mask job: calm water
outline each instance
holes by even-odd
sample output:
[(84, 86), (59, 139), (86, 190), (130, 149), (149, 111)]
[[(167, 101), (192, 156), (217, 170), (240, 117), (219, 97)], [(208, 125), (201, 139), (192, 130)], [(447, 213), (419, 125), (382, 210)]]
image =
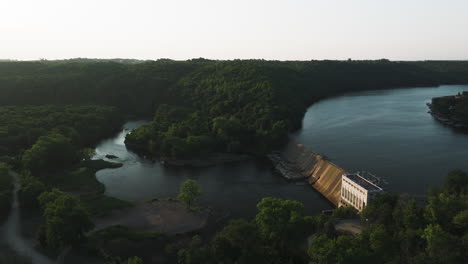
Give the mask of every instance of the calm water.
[(468, 170), (468, 135), (457, 132), (452, 129), (441, 124), (432, 118), (428, 111), (426, 104), (433, 97), (452, 95), (462, 91), (468, 91), (468, 86), (444, 86), (429, 88), (398, 89), (352, 93), (322, 101), (310, 107), (307, 112), (303, 121), (303, 128), (292, 137), (298, 142), (302, 143), (317, 152), (325, 154), (337, 164), (348, 170), (367, 170), (389, 181), (387, 188), (397, 192), (424, 194), (428, 186), (442, 184), (444, 175), (451, 170), (457, 168)]
[(219, 208), (226, 208), (231, 212), (233, 217), (248, 217), (256, 214), (256, 205), (262, 197), (270, 196), (298, 200), (304, 203), (308, 212), (312, 214), (321, 210), (330, 209), (332, 205), (309, 186), (300, 186), (288, 183), (280, 176), (272, 172), (271, 165), (260, 162), (250, 161), (223, 165), (207, 168), (190, 168), (166, 167), (157, 162), (148, 161), (127, 150), (124, 144), (124, 137), (131, 130), (145, 122), (127, 122), (123, 130), (114, 138), (104, 141), (97, 146), (95, 158), (103, 158), (107, 154), (114, 154), (120, 158), (115, 160), (123, 163), (123, 167), (116, 169), (107, 169), (96, 172), (97, 179), (106, 185), (106, 193), (111, 196), (127, 200), (143, 200), (157, 197), (158, 198), (176, 197), (178, 193), (180, 184), (187, 179), (196, 179), (201, 186), (203, 193), (201, 199), (202, 204)]
[[(440, 184), (448, 171), (455, 168), (468, 169), (468, 135), (458, 133), (453, 130), (438, 123), (427, 113), (428, 109), (426, 103), (434, 96), (451, 95), (464, 90), (468, 90), (468, 86), (444, 86), (437, 88), (424, 88), (398, 89), (352, 93), (319, 102), (309, 108), (303, 122), (303, 129), (292, 135), (292, 139), (330, 157), (336, 163), (348, 170), (368, 170), (384, 178), (389, 182), (388, 189), (399, 192), (423, 194), (428, 185)], [(106, 191), (108, 195), (128, 200), (142, 200), (157, 197), (175, 197), (182, 182), (188, 178), (198, 180), (203, 190), (202, 203), (216, 207), (228, 208), (235, 217), (253, 216), (256, 212), (255, 206), (262, 197), (269, 196), (298, 200), (304, 203), (310, 214), (331, 208), (330, 204), (309, 186), (299, 186), (287, 183), (279, 176), (273, 173), (270, 165), (252, 161), (201, 169), (169, 168), (143, 159), (126, 149), (123, 142), (126, 134), (144, 122), (128, 122), (117, 136), (98, 144), (96, 158), (101, 158), (107, 154), (114, 154), (120, 158), (116, 160), (125, 164), (122, 168), (102, 170), (96, 173), (98, 180), (106, 184)]]

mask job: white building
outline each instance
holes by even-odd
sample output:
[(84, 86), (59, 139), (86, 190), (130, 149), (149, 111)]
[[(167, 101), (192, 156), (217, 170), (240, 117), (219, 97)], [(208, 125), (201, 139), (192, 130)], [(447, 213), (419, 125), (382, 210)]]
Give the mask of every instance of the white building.
[(372, 182), (361, 173), (359, 172), (352, 174), (346, 174), (342, 175), (340, 206), (352, 206), (358, 210), (358, 211), (362, 211), (363, 209), (375, 195), (375, 194), (383, 192), (383, 189)]

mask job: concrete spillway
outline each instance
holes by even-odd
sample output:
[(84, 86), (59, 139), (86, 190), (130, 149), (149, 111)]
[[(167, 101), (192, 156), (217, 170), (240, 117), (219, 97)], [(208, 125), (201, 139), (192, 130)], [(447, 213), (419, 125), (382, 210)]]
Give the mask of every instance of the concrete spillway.
[(290, 177), (290, 175), (300, 175), (301, 178), (305, 178), (308, 183), (336, 206), (338, 206), (340, 200), (341, 182), (342, 175), (346, 173), (346, 171), (328, 160), (325, 156), (315, 153), (301, 144), (291, 143), (283, 151), (269, 156), (271, 160), (275, 163), (277, 168), (283, 175), (289, 179), (299, 179), (299, 177)]

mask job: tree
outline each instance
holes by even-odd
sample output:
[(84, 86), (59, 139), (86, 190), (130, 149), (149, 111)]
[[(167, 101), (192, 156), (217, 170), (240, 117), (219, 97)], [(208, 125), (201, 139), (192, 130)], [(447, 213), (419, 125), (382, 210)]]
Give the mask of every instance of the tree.
[(125, 260), (123, 260), (120, 258), (119, 257), (111, 260), (106, 263), (109, 264), (141, 264), (143, 263), (142, 259), (136, 256), (132, 257), (131, 257)]
[(303, 204), (297, 201), (268, 197), (263, 199), (257, 204), (258, 212), (254, 220), (254, 221), (263, 239), (279, 252), (284, 261), (289, 261), (291, 257), (287, 250), (294, 248), (306, 238), (312, 230), (312, 218), (305, 215), (305, 210)]
[(0, 220), (4, 220), (2, 219), (7, 216), (11, 208), (12, 199), (13, 183), (13, 178), (9, 172), (9, 168), (6, 164), (2, 163), (0, 163)]
[(64, 247), (71, 245), (71, 246), (75, 245), (84, 240), (86, 232), (92, 229), (94, 225), (85, 209), (84, 209), (79, 200), (69, 195), (62, 192), (57, 189), (54, 189), (49, 192), (45, 192), (39, 196), (39, 201), (43, 211), (43, 215), (45, 219), (45, 225), (43, 229), (43, 234), (47, 247), (55, 250), (59, 250)]
[(20, 203), (23, 208), (32, 209), (39, 209), (39, 203), (37, 199), (40, 194), (46, 190), (46, 188), (44, 184), (36, 178), (31, 176), (25, 176), (20, 179), (21, 187), (18, 192), (18, 196)]
[(134, 256), (135, 257), (131, 257), (127, 259), (127, 260), (122, 263), (123, 264), (141, 264), (143, 263), (141, 259), (141, 258)]
[(366, 247), (366, 245), (359, 237), (355, 237), (348, 235), (342, 235), (335, 238), (330, 238), (325, 235), (318, 235), (311, 239), (308, 251), (308, 254), (311, 259), (311, 264), (324, 264), (333, 263), (340, 264), (377, 263), (379, 262), (372, 261), (370, 253)]
[[(215, 263), (253, 263), (251, 264), (271, 263), (272, 257), (268, 255), (267, 248), (261, 237), (255, 224), (244, 220), (233, 220), (224, 229), (216, 234), (211, 241), (211, 247), (213, 255), (212, 258)], [(270, 253), (275, 252), (272, 249)]]
[(422, 236), (426, 241), (426, 252), (429, 256), (436, 263), (464, 263), (461, 259), (462, 257), (460, 253), (461, 251), (457, 242), (457, 238), (443, 230), (440, 225), (430, 225), (425, 228)]
[(72, 143), (70, 139), (58, 133), (51, 133), (47, 135), (40, 137), (34, 145), (30, 149), (26, 150), (22, 157), (22, 162), (23, 168), (34, 174), (41, 174), (45, 172), (56, 170), (58, 168), (62, 168), (67, 166), (78, 160), (77, 149)]
[(201, 194), (201, 189), (199, 185), (195, 180), (189, 180), (191, 179), (187, 180), (181, 185), (180, 190), (178, 197), (178, 199), (182, 201), (183, 203), (187, 205), (188, 208), (192, 208), (193, 205)]
[(389, 225), (393, 225), (393, 211), (398, 201), (398, 196), (394, 194), (388, 193), (379, 194), (372, 199), (372, 203), (369, 203), (364, 209), (361, 214), (361, 219), (367, 223), (371, 223)]
[(178, 258), (178, 263), (181, 264), (190, 264), (209, 263), (210, 258), (209, 257), (209, 252), (207, 248), (203, 246), (201, 237), (198, 235), (194, 235), (196, 236), (193, 236), (191, 241), (188, 247), (183, 249), (179, 250), (177, 254)]
[(446, 176), (445, 181), (445, 186), (444, 186), (449, 192), (453, 192), (458, 194), (463, 193), (468, 194), (468, 173), (465, 172), (460, 170), (456, 170), (452, 171)]

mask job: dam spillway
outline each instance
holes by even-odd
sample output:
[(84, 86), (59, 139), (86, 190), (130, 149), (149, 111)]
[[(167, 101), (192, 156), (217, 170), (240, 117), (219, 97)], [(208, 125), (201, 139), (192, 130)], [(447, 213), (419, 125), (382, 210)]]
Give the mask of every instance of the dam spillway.
[(330, 161), (327, 157), (316, 153), (301, 144), (293, 143), (289, 143), (283, 151), (273, 153), (268, 156), (275, 166), (275, 167), (287, 180), (304, 180), (336, 206), (338, 206), (340, 201), (342, 175), (347, 173), (346, 171)]

